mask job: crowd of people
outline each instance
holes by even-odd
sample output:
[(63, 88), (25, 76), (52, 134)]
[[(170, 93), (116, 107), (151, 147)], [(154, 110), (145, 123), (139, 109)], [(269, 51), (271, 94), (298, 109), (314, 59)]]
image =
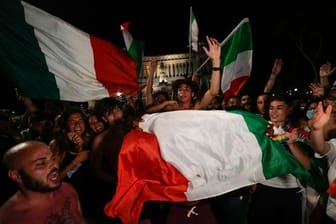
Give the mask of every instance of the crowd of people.
[(112, 97), (97, 100), (92, 108), (84, 108), (71, 103), (49, 102), (39, 102), (24, 96), (17, 97), (25, 105), (26, 111), (19, 123), (14, 127), (6, 118), (1, 118), (1, 151), (3, 166), (1, 170), (1, 192), (0, 223), (30, 223), (122, 223), (119, 219), (106, 216), (104, 206), (113, 197), (117, 186), (118, 158), (123, 138), (130, 130), (137, 128), (143, 114), (158, 113), (180, 110), (243, 110), (260, 116), (269, 122), (269, 130), (265, 135), (277, 142), (278, 136), (283, 136), (280, 143), (308, 170), (318, 169), (322, 176), (319, 190), (306, 189), (293, 174), (276, 177), (211, 198), (193, 202), (181, 203), (160, 202), (156, 201), (146, 202), (141, 214), (140, 223), (146, 224), (165, 223), (190, 223), (230, 223), (235, 224), (274, 223), (313, 224), (336, 223), (336, 198), (329, 196), (326, 190), (335, 179), (336, 121), (336, 86), (327, 80), (335, 70), (329, 62), (320, 67), (320, 82), (309, 85), (312, 95), (294, 98), (281, 93), (271, 92), (284, 65), (282, 59), (276, 59), (264, 89), (256, 96), (248, 93), (241, 93), (224, 99), (220, 92), (220, 82), (221, 78), (220, 61), (221, 50), (220, 43), (212, 37), (206, 37), (208, 46), (203, 48), (213, 67), (208, 91), (200, 92), (200, 84), (194, 81), (197, 74), (192, 77), (174, 81), (172, 94), (164, 91), (152, 92), (153, 74), (157, 66), (156, 62), (152, 62), (151, 71), (147, 81), (145, 102), (139, 99), (135, 102), (130, 95), (125, 102)]

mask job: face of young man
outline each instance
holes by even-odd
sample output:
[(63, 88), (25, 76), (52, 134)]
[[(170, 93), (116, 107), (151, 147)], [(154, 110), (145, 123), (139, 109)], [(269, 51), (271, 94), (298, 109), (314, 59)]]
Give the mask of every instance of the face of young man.
[[(31, 191), (38, 192), (51, 192), (59, 188), (61, 184), (61, 182), (57, 182), (57, 184), (53, 184), (53, 185), (48, 184), (48, 181), (43, 181), (42, 178), (37, 178), (27, 173), (23, 170), (20, 170), (19, 173), (23, 184), (26, 189)], [(53, 175), (53, 173), (58, 172), (57, 170), (53, 170), (49, 175)]]
[(184, 103), (187, 102), (192, 102), (192, 99), (194, 95), (190, 86), (186, 84), (181, 84), (178, 89), (177, 92), (177, 96), (179, 101)]
[(269, 115), (270, 119), (275, 125), (279, 125), (281, 126), (285, 124), (287, 120), (287, 117), (290, 111), (290, 109), (288, 105), (283, 101), (279, 101), (275, 100), (270, 103), (269, 111)]
[(61, 186), (61, 180), (59, 174), (59, 168), (51, 151), (47, 145), (38, 146), (38, 149), (31, 150), (23, 156), (20, 157), (20, 164), (22, 164), (19, 168), (18, 166), (19, 183), (24, 189), (36, 192), (48, 192), (53, 191)]

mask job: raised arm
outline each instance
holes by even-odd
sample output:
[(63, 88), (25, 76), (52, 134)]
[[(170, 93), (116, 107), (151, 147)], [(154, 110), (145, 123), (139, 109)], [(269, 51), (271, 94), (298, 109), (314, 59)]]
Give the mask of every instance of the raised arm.
[(167, 100), (163, 102), (158, 104), (149, 106), (145, 111), (145, 113), (149, 113), (147, 114), (153, 113), (160, 112), (168, 110), (175, 110), (177, 106), (177, 101), (173, 100)]
[(214, 38), (206, 36), (207, 41), (208, 43), (209, 49), (208, 49), (204, 46), (203, 45), (203, 49), (207, 55), (210, 59), (212, 64), (212, 70), (210, 86), (203, 96), (200, 102), (196, 107), (195, 109), (205, 109), (210, 103), (212, 99), (218, 95), (220, 89), (220, 85), (221, 71), (220, 66), (221, 46), (219, 42)]
[(281, 59), (276, 59), (273, 65), (271, 73), (267, 82), (264, 88), (264, 93), (270, 93), (274, 86), (276, 79), (281, 71), (283, 66), (283, 60)]
[(146, 85), (146, 103), (145, 101), (146, 106), (149, 105), (153, 104), (154, 100), (153, 95), (153, 91), (152, 86), (153, 88), (153, 82), (154, 76), (157, 66), (157, 62), (156, 60), (154, 61), (155, 60), (151, 61), (150, 69), (147, 80)]

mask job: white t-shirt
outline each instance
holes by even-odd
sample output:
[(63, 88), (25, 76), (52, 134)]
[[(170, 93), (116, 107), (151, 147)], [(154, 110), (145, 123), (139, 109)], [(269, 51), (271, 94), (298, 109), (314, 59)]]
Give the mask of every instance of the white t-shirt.
[[(323, 157), (326, 157), (328, 161), (328, 180), (330, 185), (334, 180), (336, 177), (336, 139), (332, 139), (326, 143), (329, 144), (330, 148), (329, 152), (323, 155), (316, 154)], [(326, 212), (329, 217), (335, 221), (336, 221), (336, 199), (332, 197), (329, 196), (328, 199), (327, 205)]]

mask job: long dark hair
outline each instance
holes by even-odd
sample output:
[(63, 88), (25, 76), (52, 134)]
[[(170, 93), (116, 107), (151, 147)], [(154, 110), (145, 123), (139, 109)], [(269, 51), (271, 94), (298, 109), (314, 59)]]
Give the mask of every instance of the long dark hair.
[(73, 114), (77, 113), (81, 115), (85, 124), (85, 131), (82, 136), (82, 137), (84, 141), (84, 146), (88, 149), (90, 137), (86, 116), (82, 110), (80, 108), (76, 107), (67, 107), (62, 113), (56, 120), (56, 122), (54, 132), (54, 138), (56, 143), (55, 146), (55, 152), (60, 153), (67, 151), (71, 151), (72, 148), (73, 150), (73, 143), (68, 139), (67, 134), (67, 124), (69, 117)]

